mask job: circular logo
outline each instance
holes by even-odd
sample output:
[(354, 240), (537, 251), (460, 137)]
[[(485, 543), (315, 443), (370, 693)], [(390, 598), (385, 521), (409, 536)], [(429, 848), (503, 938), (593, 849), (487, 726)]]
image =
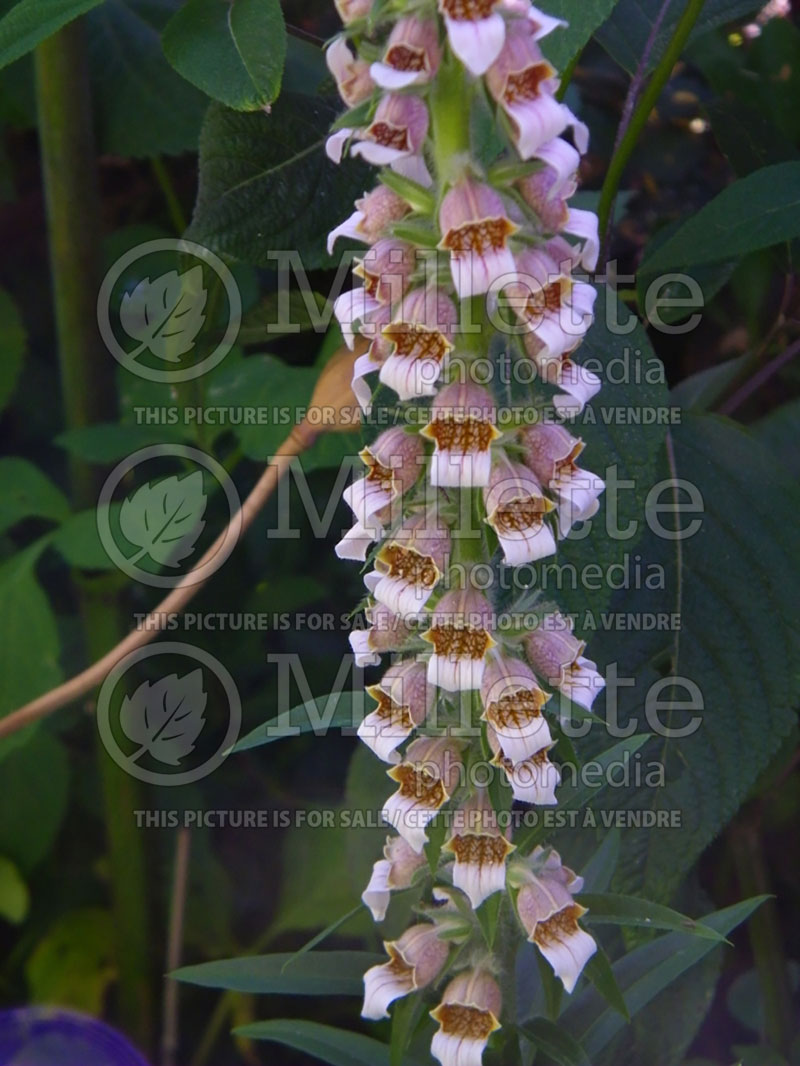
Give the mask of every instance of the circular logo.
[[(193, 783), (207, 776), (220, 766), (237, 740), (241, 725), (241, 700), (232, 676), (220, 662), (205, 651), (182, 642), (165, 642), (134, 650), (113, 667), (101, 686), (97, 703), (97, 725), (103, 745), (114, 761), (127, 773), (149, 784), (174, 787)], [(165, 660), (137, 685), (123, 683), (128, 671), (145, 661), (159, 658)], [(227, 712), (227, 723), (220, 728), (220, 712)]]
[[(173, 384), (187, 381), (205, 374), (222, 361), (234, 344), (240, 328), (242, 310), (240, 293), (232, 273), (222, 260), (207, 248), (185, 239), (163, 238), (137, 245), (119, 258), (105, 276), (98, 295), (97, 308), (98, 325), (104, 342), (114, 358), (133, 374), (151, 381)], [(224, 314), (228, 324), (207, 353), (198, 342), (205, 327), (214, 325), (210, 318), (218, 313), (217, 301), (210, 296), (221, 284), (227, 304)]]
[[(96, 511), (96, 522), (99, 538), (110, 560), (128, 576), (141, 583), (160, 588), (197, 584), (205, 580), (224, 564), (236, 544), (242, 525), (240, 500), (233, 481), (219, 462), (204, 452), (188, 445), (160, 444), (140, 449), (120, 462), (110, 473), (101, 490)], [(113, 501), (114, 493), (124, 477), (138, 465), (165, 457), (187, 460), (201, 468), (157, 478), (143, 484), (119, 501)], [(203, 470), (212, 476), (222, 489), (226, 499), (229, 519), (223, 532), (204, 554), (200, 554), (199, 542), (206, 525), (205, 515), (208, 501)], [(147, 566), (172, 569), (174, 573), (153, 573)]]

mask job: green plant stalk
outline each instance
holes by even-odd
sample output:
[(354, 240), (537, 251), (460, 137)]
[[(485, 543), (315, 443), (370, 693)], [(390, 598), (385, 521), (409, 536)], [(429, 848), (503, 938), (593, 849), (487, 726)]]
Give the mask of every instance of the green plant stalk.
[[(775, 898), (766, 901), (751, 918), (748, 924), (749, 935), (760, 986), (764, 1013), (764, 1036), (770, 1045), (782, 1054), (788, 1054), (794, 1033), (794, 1011), (783, 940)], [(740, 815), (728, 830), (728, 840), (738, 876), (741, 893), (744, 898), (764, 894), (771, 894), (771, 884), (760, 835), (760, 818), (757, 810), (750, 810)]]
[(630, 123), (610, 163), (601, 192), (598, 207), (598, 229), (601, 239), (606, 234), (613, 205), (624, 171), (640, 135), (683, 49), (706, 0), (689, 0), (668, 47), (656, 68), (631, 118)]
[(429, 102), (436, 170), (441, 192), (446, 184), (452, 184), (459, 176), (470, 150), (470, 113), (471, 93), (463, 66), (450, 57), (441, 66), (431, 91)]
[[(103, 348), (97, 325), (96, 302), (100, 276), (100, 213), (84, 25), (78, 19), (38, 46), (34, 55), (42, 171), (45, 196), (59, 366), (66, 429), (77, 428), (113, 418), (116, 405), (111, 357)], [(147, 955), (148, 948), (142, 843), (134, 825), (133, 810), (140, 807), (135, 782), (112, 763), (105, 751), (100, 751), (99, 764), (102, 780), (109, 848), (119, 976), (121, 1022), (140, 1043), (148, 1044), (150, 1028)], [(121, 579), (117, 575), (77, 585), (89, 654), (93, 659), (108, 650), (109, 643), (121, 635), (116, 603)], [(92, 506), (97, 500), (98, 474), (88, 465), (74, 457), (69, 460), (73, 502), (77, 509)]]

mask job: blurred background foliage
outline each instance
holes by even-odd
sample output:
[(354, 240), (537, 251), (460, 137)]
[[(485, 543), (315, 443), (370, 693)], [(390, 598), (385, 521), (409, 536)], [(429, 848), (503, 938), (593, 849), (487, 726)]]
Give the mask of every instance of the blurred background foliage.
[[(672, 757), (701, 766), (696, 775), (680, 778), (669, 799), (694, 814), (681, 863), (662, 837), (624, 842), (615, 883), (700, 913), (763, 891), (775, 896), (725, 950), (716, 950), (652, 1002), (601, 1057), (620, 1066), (796, 1065), (800, 876), (793, 858), (800, 802), (794, 718), (798, 681), (778, 693), (771, 665), (795, 620), (781, 568), (797, 553), (796, 513), (786, 486), (799, 474), (800, 363), (781, 355), (797, 344), (800, 327), (795, 262), (800, 168), (764, 174), (763, 168), (800, 163), (800, 29), (790, 8), (738, 0), (707, 0), (689, 43), (646, 123), (622, 182), (610, 245), (625, 305), (644, 321), (646, 281), (663, 268), (687, 268), (699, 279), (708, 303), (697, 329), (671, 335), (640, 326), (632, 342), (661, 358), (676, 405), (734, 418), (750, 435), (730, 434), (726, 422), (698, 423), (683, 446), (686, 466), (709, 484), (729, 478), (733, 488), (708, 519), (718, 531), (732, 590), (699, 589), (684, 607), (702, 634), (721, 627), (723, 648), (709, 675), (720, 688), (714, 742), (729, 761), (687, 748)], [(198, 52), (186, 48), (181, 24), (199, 0), (115, 0), (71, 5), (2, 2), (0, 29), (0, 240), (0, 399), (7, 456), (0, 461), (0, 715), (41, 693), (97, 657), (158, 599), (153, 590), (131, 584), (113, 569), (97, 540), (90, 503), (70, 488), (70, 462), (100, 481), (110, 466), (139, 447), (169, 438), (214, 451), (246, 495), (287, 427), (155, 427), (136, 424), (135, 407), (174, 405), (174, 392), (107, 365), (85, 385), (103, 412), (91, 425), (74, 424), (61, 401), (31, 46), (63, 25), (63, 11), (82, 14), (97, 152), (99, 231), (92, 234), (104, 271), (126, 250), (146, 240), (185, 233), (231, 260), (245, 308), (240, 341), (223, 363), (177, 403), (304, 405), (317, 372), (341, 341), (335, 330), (275, 336), (277, 280), (269, 249), (298, 247), (315, 291), (328, 294), (334, 277), (323, 239), (371, 180), (360, 166), (330, 167), (320, 147), (337, 108), (318, 45), (339, 27), (332, 6), (317, 0), (284, 3), (287, 40), (279, 19), (244, 29), (251, 48), (276, 58), (254, 80), (238, 63), (225, 33), (210, 36)], [(174, 826), (136, 830), (132, 811), (375, 809), (385, 790), (382, 770), (348, 735), (300, 736), (232, 756), (213, 776), (186, 788), (159, 789), (119, 780), (96, 742), (89, 700), (0, 743), (0, 1004), (56, 1003), (106, 1018), (126, 1031), (155, 1062), (163, 1014), (162, 982), (178, 832)], [(264, 613), (274, 620), (267, 631), (189, 632), (187, 639), (222, 660), (240, 688), (246, 733), (285, 708), (270, 654), (298, 655), (314, 696), (331, 691), (347, 646), (342, 620), (363, 595), (357, 569), (337, 561), (332, 547), (349, 518), (340, 504), (326, 540), (317, 539), (293, 482), (288, 499), (297, 539), (268, 538), (287, 499), (273, 498), (224, 568), (191, 606), (196, 614)], [(333, 919), (352, 911), (385, 833), (276, 828), (194, 828), (191, 832), (182, 961), (195, 962), (259, 951), (293, 951)], [(630, 82), (659, 6), (651, 0), (558, 0), (576, 34), (558, 60), (577, 58), (566, 98), (592, 129), (591, 150), (583, 162), (580, 206), (596, 208)], [(189, 987), (181, 990), (179, 1062), (195, 1065), (272, 1062), (273, 1046), (229, 1036), (231, 1028), (265, 1016), (298, 1016), (297, 1000)], [(358, 452), (359, 434), (321, 439), (302, 460), (312, 498), (325, 505), (342, 459)], [(603, 633), (591, 645), (600, 660), (650, 664), (657, 650), (640, 635)], [(328, 946), (377, 948), (377, 935), (363, 910), (335, 933)], [(314, 1020), (357, 1028), (353, 1002), (334, 996), (313, 1001)], [(726, 189), (732, 194), (719, 231), (684, 229)], [(565, 852), (576, 867), (605, 839), (601, 830), (571, 836)], [(673, 0), (654, 49), (653, 64), (663, 55), (684, 6)], [(660, 438), (624, 445), (661, 473)], [(612, 438), (591, 443), (610, 462), (621, 443)], [(207, 524), (218, 530), (225, 508), (213, 498)], [(635, 549), (650, 562), (664, 546), (644, 540)], [(320, 631), (302, 620), (310, 613), (337, 620)], [(282, 1049), (285, 1066), (318, 1060)], [(744, 217), (755, 221), (739, 240), (734, 227)], [(742, 618), (726, 638), (726, 610)], [(609, 357), (603, 332), (588, 341)], [(603, 938), (613, 958), (624, 942)], [(307, 697), (295, 686), (290, 706)]]

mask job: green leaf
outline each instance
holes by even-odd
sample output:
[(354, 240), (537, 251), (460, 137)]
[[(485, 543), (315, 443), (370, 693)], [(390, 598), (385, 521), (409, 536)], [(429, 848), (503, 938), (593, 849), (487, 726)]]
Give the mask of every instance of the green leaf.
[(0, 856), (0, 917), (10, 923), (16, 925), (20, 924), (27, 916), (30, 900), (27, 886), (16, 865), (4, 856)]
[(556, 30), (542, 40), (542, 50), (557, 70), (563, 71), (572, 59), (579, 54), (595, 32), (611, 14), (618, 0), (549, 0), (546, 9), (547, 14), (564, 19), (569, 25), (565, 28)]
[(160, 0), (156, 5), (150, 0), (106, 0), (86, 16), (86, 23), (94, 103), (101, 152), (138, 157), (195, 151), (208, 100), (207, 96), (188, 83), (169, 64), (162, 49), (161, 35), (170, 17), (180, 8), (181, 0)]
[(33, 464), (22, 458), (10, 457), (0, 459), (0, 532), (6, 531), (25, 518), (34, 517), (60, 522), (69, 515), (69, 504), (63, 493)]
[(12, 299), (5, 290), (0, 289), (0, 411), (4, 408), (14, 391), (21, 370), (26, 349), (26, 333), (18, 311)]
[(703, 412), (713, 407), (739, 377), (747, 365), (750, 356), (746, 354), (698, 372), (679, 382), (671, 392), (672, 399), (684, 408), (698, 413)]
[(584, 974), (607, 1003), (629, 1023), (630, 1015), (623, 995), (619, 987), (608, 957), (599, 943), (596, 951), (584, 967)]
[(0, 21), (0, 68), (4, 67), (31, 51), (41, 42), (57, 32), (60, 28), (99, 4), (103, 0), (20, 0)]
[[(273, 1041), (305, 1053), (333, 1066), (390, 1066), (389, 1047), (365, 1035), (303, 1020), (275, 1020), (264, 1022), (257, 1022), (234, 1029), (235, 1035), (249, 1039)], [(404, 1066), (415, 1066), (411, 1059), (405, 1058)]]
[[(45, 538), (0, 565), (0, 601), (4, 607), (0, 615), (0, 717), (58, 684), (62, 677), (59, 661), (60, 645), (56, 621), (48, 599), (37, 581), (33, 567), (47, 542)], [(0, 843), (0, 854), (4, 850)]]
[(370, 967), (384, 961), (384, 956), (370, 953), (350, 951), (326, 951), (295, 955), (288, 953), (236, 958), (183, 967), (172, 974), (173, 978), (192, 984), (257, 994), (289, 994), (319, 996), (363, 994), (363, 974)]
[[(663, 0), (619, 0), (611, 16), (596, 34), (598, 40), (617, 62), (631, 74), (637, 69), (646, 45), (663, 4)], [(759, 9), (760, 0), (706, 0), (689, 40), (701, 37), (714, 28)], [(668, 7), (657, 34), (647, 69), (652, 70), (666, 50), (686, 6), (685, 2), (675, 1)]]
[(550, 1060), (560, 1066), (589, 1066), (589, 1061), (584, 1050), (568, 1031), (557, 1024), (544, 1018), (536, 1018), (519, 1027), (522, 1033)]
[(171, 441), (185, 441), (189, 437), (179, 426), (161, 425), (134, 425), (114, 423), (102, 423), (66, 431), (55, 438), (55, 442), (70, 453), (90, 463), (103, 464), (115, 463), (142, 448)]
[(764, 168), (733, 183), (687, 221), (651, 255), (643, 260), (640, 271), (648, 277), (668, 272), (687, 272), (699, 265), (737, 259), (753, 251), (790, 240), (800, 235), (800, 162), (786, 162)]
[(200, 140), (200, 172), (198, 198), (188, 237), (221, 254), (227, 254), (259, 266), (275, 269), (276, 259), (269, 252), (284, 249), (300, 252), (305, 270), (328, 266), (333, 262), (324, 249), (328, 232), (352, 211), (352, 203), (371, 183), (368, 169), (357, 161), (347, 160), (337, 167), (325, 156), (324, 147), (328, 128), (337, 112), (331, 104), (320, 98), (283, 93), (269, 115), (236, 113), (216, 104), (210, 106)]
[[(56, 549), (71, 566), (84, 570), (106, 570), (115, 569), (115, 563), (109, 557), (100, 539), (98, 532), (98, 509), (90, 509), (70, 516), (55, 533), (51, 540), (52, 547)], [(119, 514), (120, 506), (117, 502), (111, 508), (115, 525)]]
[(686, 932), (699, 937), (720, 941), (725, 941), (716, 931), (700, 922), (691, 919), (668, 907), (635, 897), (613, 894), (581, 893), (578, 898), (580, 903), (588, 909), (589, 913), (583, 920), (588, 924), (607, 924)]
[(606, 833), (599, 847), (589, 860), (581, 866), (581, 874), (589, 891), (600, 892), (605, 891), (610, 883), (617, 865), (620, 849), (621, 836), (619, 828), (614, 828)]
[(4, 795), (14, 798), (12, 803), (0, 804), (0, 853), (15, 863), (25, 876), (48, 854), (67, 808), (69, 778), (67, 757), (62, 743), (41, 728), (32, 734), (24, 745), (11, 751), (2, 758), (2, 775)]
[[(671, 933), (635, 949), (613, 965), (613, 971), (632, 1017), (657, 995), (719, 945), (715, 941), (688, 936), (682, 933)], [(625, 1019), (608, 1007), (596, 989), (588, 989), (576, 996), (561, 1016), (561, 1024), (578, 1038), (592, 1060), (604, 1049), (625, 1024)], [(767, 897), (762, 896), (747, 900), (705, 918), (707, 924), (723, 937), (748, 918)]]
[(234, 0), (228, 4), (216, 0), (188, 0), (173, 17), (165, 29), (162, 39), (165, 54), (175, 69), (185, 78), (214, 99), (236, 110), (253, 111), (272, 103), (279, 93), (286, 51), (286, 31), (279, 3), (275, 0)]
[(330, 693), (298, 705), (259, 726), (238, 740), (232, 751), (238, 752), (269, 744), (287, 737), (309, 732), (324, 736), (331, 729), (356, 728), (362, 719), (365, 699), (362, 692), (346, 692)]
[(800, 399), (794, 399), (782, 405), (749, 427), (750, 430), (759, 442), (774, 454), (796, 479), (800, 479), (800, 453), (797, 448), (797, 428), (800, 418)]
[(26, 975), (33, 1002), (69, 1007), (97, 1016), (102, 1013), (104, 995), (116, 972), (113, 955), (114, 931), (112, 917), (109, 912), (94, 907), (68, 912), (59, 918), (36, 948), (26, 963)]

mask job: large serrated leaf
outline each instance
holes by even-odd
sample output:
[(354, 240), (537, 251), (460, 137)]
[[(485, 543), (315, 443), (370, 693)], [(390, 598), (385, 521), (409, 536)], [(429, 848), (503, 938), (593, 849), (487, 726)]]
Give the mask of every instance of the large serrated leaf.
[(195, 211), (188, 237), (214, 250), (260, 266), (275, 268), (276, 261), (268, 253), (280, 250), (300, 251), (306, 270), (331, 264), (325, 250), (327, 233), (352, 211), (352, 202), (375, 182), (368, 169), (357, 161), (347, 160), (337, 167), (325, 156), (324, 145), (329, 127), (338, 112), (332, 104), (320, 98), (283, 93), (268, 115), (238, 113), (213, 104), (209, 110), (200, 139), (200, 184)]

